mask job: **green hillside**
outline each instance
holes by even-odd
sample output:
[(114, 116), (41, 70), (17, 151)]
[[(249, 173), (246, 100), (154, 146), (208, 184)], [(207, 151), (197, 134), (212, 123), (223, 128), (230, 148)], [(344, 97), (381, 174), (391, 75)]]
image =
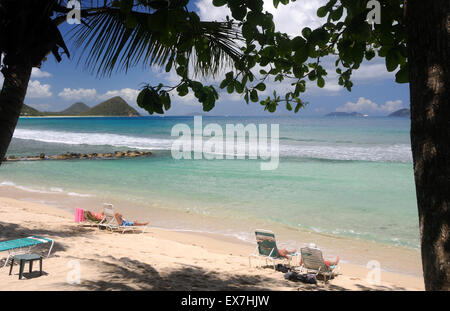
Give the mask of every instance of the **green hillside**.
[(42, 116), (45, 114), (29, 106), (24, 104), (21, 111), (20, 116)]
[(398, 110), (390, 114), (389, 113), (389, 117), (410, 117), (410, 110), (408, 109), (402, 109)]
[(85, 104), (81, 102), (76, 102), (78, 103), (75, 103), (66, 109), (58, 113), (61, 115), (78, 115), (89, 110), (91, 108)]
[(127, 102), (120, 97), (116, 96), (103, 102), (84, 112), (79, 114), (81, 116), (140, 116), (140, 114), (133, 108), (127, 104)]

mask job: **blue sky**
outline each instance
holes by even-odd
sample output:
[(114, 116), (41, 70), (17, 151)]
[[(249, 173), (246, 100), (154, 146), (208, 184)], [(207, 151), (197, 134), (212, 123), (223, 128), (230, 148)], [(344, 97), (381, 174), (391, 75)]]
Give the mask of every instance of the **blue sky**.
[[(70, 59), (63, 55), (63, 62), (57, 63), (51, 54), (41, 68), (33, 71), (25, 103), (43, 111), (58, 111), (66, 108), (75, 102), (82, 101), (91, 107), (115, 95), (122, 96), (129, 104), (136, 108), (136, 97), (142, 82), (156, 85), (160, 82), (169, 83), (174, 82), (176, 77), (174, 73), (167, 73), (156, 68), (147, 68), (139, 67), (133, 68), (127, 73), (117, 73), (109, 77), (97, 78), (84, 69), (82, 64), (78, 64), (78, 54), (67, 39), (69, 49), (73, 55)], [(382, 59), (375, 59), (368, 63), (364, 63), (353, 78), (354, 86), (351, 93), (337, 85), (336, 76), (331, 65), (325, 89), (320, 89), (315, 86), (308, 87), (303, 99), (311, 103), (300, 113), (306, 115), (321, 115), (334, 111), (356, 111), (375, 116), (384, 115), (401, 108), (409, 108), (409, 84), (397, 84), (394, 80), (394, 74), (387, 72)], [(303, 27), (308, 26), (312, 28), (319, 26), (322, 22), (314, 13), (326, 1), (322, 0), (305, 0), (273, 9), (272, 0), (265, 0), (265, 9), (273, 14), (277, 29), (292, 35), (297, 35)], [(215, 115), (268, 115), (258, 103), (245, 104), (244, 98), (236, 94), (230, 95), (223, 92), (214, 109), (208, 114)], [(192, 95), (180, 98), (174, 94), (172, 107), (166, 115), (183, 115), (201, 112), (201, 107)], [(212, 0), (198, 0), (194, 7), (203, 20), (223, 20), (228, 12), (223, 8), (215, 8), (212, 4)], [(277, 83), (270, 83), (266, 93), (270, 92), (274, 89), (281, 94), (287, 87)], [(64, 35), (72, 26), (65, 23), (60, 29)], [(216, 80), (206, 79), (210, 83), (218, 85), (221, 80), (219, 76)], [(294, 114), (282, 108), (276, 114)], [(144, 110), (137, 109), (143, 114), (147, 114)]]

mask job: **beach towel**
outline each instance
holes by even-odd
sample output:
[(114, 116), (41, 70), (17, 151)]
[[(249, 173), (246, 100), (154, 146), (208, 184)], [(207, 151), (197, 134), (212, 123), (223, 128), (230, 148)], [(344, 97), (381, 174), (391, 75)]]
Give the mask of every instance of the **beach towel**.
[(84, 222), (84, 218), (85, 212), (84, 214), (84, 209), (78, 208), (76, 208), (75, 211), (75, 222), (77, 223)]

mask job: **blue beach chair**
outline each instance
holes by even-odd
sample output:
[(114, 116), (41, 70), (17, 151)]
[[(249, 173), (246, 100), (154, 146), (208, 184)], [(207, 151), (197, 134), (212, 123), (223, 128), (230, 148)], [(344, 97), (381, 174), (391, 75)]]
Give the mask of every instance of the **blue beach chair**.
[(48, 258), (54, 245), (54, 241), (50, 239), (38, 236), (30, 236), (30, 237), (0, 242), (0, 252), (6, 251), (10, 252), (5, 262), (4, 267), (6, 266), (10, 258), (11, 257), (18, 254), (21, 254), (30, 252), (32, 248), (38, 245), (42, 244), (51, 243), (49, 251), (47, 255)]

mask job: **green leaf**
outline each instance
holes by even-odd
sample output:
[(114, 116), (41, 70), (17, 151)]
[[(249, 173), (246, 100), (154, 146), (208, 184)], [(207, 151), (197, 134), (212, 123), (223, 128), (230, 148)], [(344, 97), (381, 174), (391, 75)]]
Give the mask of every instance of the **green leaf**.
[(293, 109), (291, 104), (288, 102), (286, 104), (286, 108), (288, 111), (292, 111), (292, 109)]
[(293, 38), (291, 43), (292, 45), (292, 49), (295, 51), (297, 51), (305, 48), (306, 46), (306, 40), (303, 38), (299, 36)]
[(125, 22), (125, 26), (129, 29), (132, 29), (136, 27), (137, 23), (137, 22), (136, 18), (132, 15), (128, 15)]
[(321, 77), (320, 76), (317, 80), (317, 83), (318, 87), (323, 88), (325, 85), (325, 80)]
[(370, 60), (374, 58), (375, 56), (375, 51), (371, 49), (369, 51), (368, 49), (365, 53), (365, 56), (367, 60)]
[(120, 3), (120, 11), (125, 14), (131, 11), (133, 4), (133, 0), (121, 0)]
[(326, 6), (322, 6), (324, 7), (320, 7), (317, 11), (317, 16), (321, 18), (325, 17), (327, 15), (328, 9)]
[(177, 90), (179, 96), (182, 97), (188, 94), (189, 90), (188, 92), (188, 87), (186, 83), (184, 83), (178, 87)]
[(232, 16), (237, 20), (242, 21), (246, 15), (247, 13), (247, 7), (245, 6), (240, 6), (242, 7), (238, 7), (233, 10), (232, 11)]
[(235, 81), (234, 83), (234, 87), (237, 93), (241, 94), (243, 91), (243, 86), (239, 81)]
[(258, 100), (258, 95), (256, 90), (252, 90), (250, 93), (250, 98), (252, 102), (257, 102)]
[(234, 85), (233, 83), (229, 83), (227, 87), (227, 92), (230, 94), (234, 92)]
[(227, 0), (213, 0), (213, 5), (217, 7), (219, 7), (223, 6), (227, 4)]
[(330, 16), (333, 21), (337, 21), (342, 17), (343, 13), (343, 6), (341, 5), (340, 7), (335, 10), (331, 11)]
[(161, 101), (163, 106), (166, 111), (170, 109), (171, 105), (171, 101), (170, 96), (167, 92), (164, 92), (161, 96)]
[(401, 69), (396, 73), (395, 78), (396, 82), (399, 83), (408, 83), (409, 81), (409, 71), (407, 63), (406, 65), (401, 66)]
[(173, 64), (173, 58), (174, 57), (170, 58), (166, 65), (165, 70), (166, 72), (170, 72), (171, 69)]
[(219, 87), (222, 89), (223, 89), (228, 85), (229, 81), (229, 80), (226, 79), (222, 81)]
[(312, 32), (310, 28), (309, 27), (305, 27), (304, 29), (303, 27), (302, 33), (303, 37), (307, 39), (308, 39), (308, 38), (311, 34)]
[(394, 71), (398, 66), (400, 62), (400, 58), (397, 50), (396, 49), (392, 49), (387, 53), (385, 61), (386, 63), (386, 69), (390, 72)]
[(304, 49), (298, 50), (296, 52), (294, 56), (294, 61), (295, 61), (297, 65), (301, 65), (301, 64), (305, 63), (308, 58), (308, 51), (305, 47)]
[(265, 84), (261, 82), (262, 83), (258, 83), (255, 87), (257, 90), (261, 91), (265, 91), (266, 87), (266, 86)]
[(305, 83), (302, 83), (300, 82), (296, 84), (295, 92), (298, 93), (302, 93), (306, 91), (306, 87)]
[(145, 103), (146, 97), (149, 92), (149, 90), (148, 88), (144, 88), (139, 94), (137, 98), (137, 103), (139, 107), (145, 109)]

